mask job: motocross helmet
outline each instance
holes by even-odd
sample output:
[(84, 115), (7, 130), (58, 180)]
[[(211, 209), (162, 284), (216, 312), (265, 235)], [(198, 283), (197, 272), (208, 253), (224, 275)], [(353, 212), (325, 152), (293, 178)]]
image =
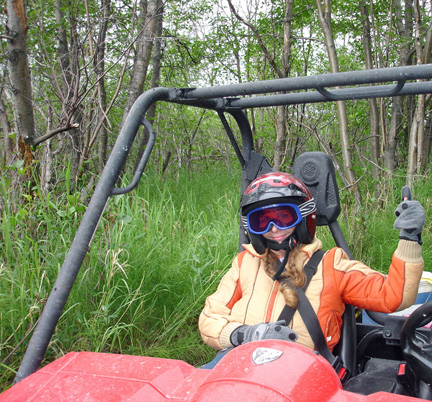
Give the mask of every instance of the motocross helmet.
[[(316, 227), (316, 204), (307, 187), (299, 180), (290, 174), (279, 172), (270, 172), (262, 175), (253, 180), (246, 189), (241, 199), (241, 220), (245, 230), (246, 234), (255, 250), (260, 254), (264, 254), (268, 247), (274, 250), (285, 249), (291, 249), (296, 242), (307, 244), (311, 243), (315, 235)], [(265, 238), (262, 234), (271, 229), (271, 224), (275, 225), (280, 229), (285, 229), (274, 223), (269, 224), (261, 233), (249, 227), (252, 221), (248, 220), (253, 211), (263, 209), (267, 206), (276, 206), (281, 204), (286, 205), (294, 204), (293, 208), (297, 211), (298, 219), (290, 227), (295, 226), (295, 232), (281, 243), (278, 243)]]

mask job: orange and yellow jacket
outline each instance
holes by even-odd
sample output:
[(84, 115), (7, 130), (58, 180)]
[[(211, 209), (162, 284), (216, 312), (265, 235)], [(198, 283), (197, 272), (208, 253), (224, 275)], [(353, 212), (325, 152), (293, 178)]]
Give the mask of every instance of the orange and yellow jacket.
[[(326, 252), (318, 267), (306, 291), (306, 295), (310, 301), (317, 315), (330, 350), (339, 342), (343, 312), (347, 303), (360, 308), (378, 312), (389, 313), (407, 308), (415, 302), (424, 265), (421, 253), (421, 246), (416, 242), (400, 240), (397, 248), (393, 255), (391, 264), (387, 275), (377, 272), (361, 262), (349, 259), (345, 252), (339, 248), (334, 248)], [(203, 341), (213, 348), (219, 350), (231, 347), (230, 336), (233, 330), (242, 325), (251, 325), (263, 322), (275, 322), (286, 304), (278, 282), (267, 275), (262, 266), (262, 256), (256, 253), (251, 245), (244, 245), (245, 250), (237, 255), (231, 267), (223, 277), (216, 292), (208, 297), (199, 319), (199, 326)], [(289, 326), (298, 334), (297, 342), (313, 349), (313, 342), (297, 310)], [(315, 251), (322, 248), (322, 242), (315, 238), (312, 243), (302, 246), (299, 255), (304, 266)]]

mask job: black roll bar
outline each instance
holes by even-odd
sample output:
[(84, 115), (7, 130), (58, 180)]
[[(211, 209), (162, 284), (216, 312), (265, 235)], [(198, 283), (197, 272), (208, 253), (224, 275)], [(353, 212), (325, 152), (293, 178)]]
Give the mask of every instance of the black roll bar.
[[(263, 81), (191, 89), (184, 92), (185, 99), (200, 99), (221, 98), (280, 92), (286, 92), (313, 89), (317, 90), (333, 87), (349, 86), (390, 82), (398, 81), (396, 88), (400, 89), (400, 83), (408, 80), (431, 79), (432, 70), (432, 64), (423, 65), (388, 68), (324, 74)], [(395, 96), (398, 94), (390, 92), (381, 96)]]
[[(328, 92), (329, 96), (325, 96), (323, 92), (312, 92), (294, 93), (277, 95), (261, 96), (237, 99), (233, 99), (227, 103), (226, 107), (239, 108), (248, 108), (272, 106), (289, 105), (311, 103), (317, 103), (329, 101), (341, 101), (356, 100), (370, 98), (379, 98), (388, 96), (387, 94), (391, 92), (394, 87), (393, 85), (385, 85), (381, 86), (354, 88), (349, 88), (339, 89)], [(410, 83), (404, 84), (403, 88), (397, 92), (397, 96), (403, 96), (421, 94), (427, 94), (432, 92), (432, 82), (423, 82), (421, 83)]]
[[(60, 317), (108, 200), (110, 196), (125, 193), (135, 188), (139, 181), (153, 147), (155, 134), (150, 124), (145, 118), (146, 112), (153, 103), (163, 101), (228, 112), (232, 115), (238, 124), (243, 142), (241, 152), (244, 163), (242, 174), (242, 191), (258, 174), (272, 170), (263, 156), (254, 151), (252, 134), (249, 123), (242, 109), (252, 107), (276, 106), (284, 104), (307, 103), (389, 96), (423, 93), (432, 93), (432, 82), (412, 83), (404, 83), (409, 80), (423, 80), (432, 78), (432, 64), (423, 65), (327, 74), (211, 87), (178, 89), (156, 88), (147, 91), (138, 98), (131, 109), (100, 178), (45, 306), (40, 317), (15, 378), (15, 383), (36, 371), (40, 366), (55, 328)], [(141, 124), (149, 128), (151, 138), (130, 184), (123, 188), (115, 187)], [(397, 84), (328, 90), (327, 88), (334, 87), (375, 84), (397, 82)], [(272, 94), (267, 96), (257, 96), (250, 98), (231, 99), (233, 96)], [(291, 91), (306, 91), (299, 93), (285, 93)], [(316, 92), (306, 92), (312, 88)]]

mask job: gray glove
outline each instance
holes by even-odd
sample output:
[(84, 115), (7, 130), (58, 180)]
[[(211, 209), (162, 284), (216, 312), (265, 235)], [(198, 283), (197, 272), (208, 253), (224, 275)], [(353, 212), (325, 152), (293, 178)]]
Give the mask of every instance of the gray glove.
[[(421, 233), (425, 222), (425, 211), (420, 202), (412, 199), (410, 188), (406, 186), (402, 190), (402, 201), (395, 211), (396, 219), (394, 225), (395, 229), (400, 229), (400, 234), (398, 238), (413, 241), (415, 241), (422, 245)], [(405, 201), (404, 198), (408, 198)]]
[(253, 341), (265, 339), (276, 339), (290, 341), (295, 341), (298, 337), (296, 333), (290, 328), (286, 326), (285, 320), (281, 320), (281, 321), (251, 325), (244, 325), (237, 328), (233, 331), (230, 337), (230, 340), (234, 347), (241, 344)]

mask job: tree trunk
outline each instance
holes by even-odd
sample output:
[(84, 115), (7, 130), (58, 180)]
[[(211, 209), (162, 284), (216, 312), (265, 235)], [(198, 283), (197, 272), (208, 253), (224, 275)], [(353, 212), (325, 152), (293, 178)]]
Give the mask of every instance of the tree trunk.
[[(345, 104), (342, 100), (336, 103), (340, 134), (341, 146), (345, 173), (352, 187), (350, 190), (354, 192), (358, 209), (362, 203), (360, 191), (356, 183), (356, 177), (352, 167), (352, 159), (349, 140), (348, 129), (348, 122)], [(324, 10), (320, 0), (316, 0), (316, 2), (320, 24), (323, 32), (325, 44), (328, 52), (331, 73), (339, 72), (338, 58), (334, 41), (331, 23), (331, 7), (330, 0), (324, 0)]]
[[(229, 7), (236, 18), (245, 25), (251, 29), (263, 53), (265, 58), (269, 63), (275, 74), (278, 78), (288, 78), (290, 67), (290, 53), (292, 37), (291, 26), (293, 17), (292, 13), (293, 7), (293, 0), (285, 0), (284, 31), (284, 39), (282, 53), (282, 68), (279, 68), (264, 41), (260, 33), (252, 24), (241, 17), (232, 4), (231, 0), (228, 0)], [(277, 106), (276, 133), (276, 139), (274, 149), (273, 168), (279, 170), (283, 162), (286, 150), (287, 124), (287, 111), (286, 106)]]
[(140, 0), (141, 10), (142, 29), (138, 35), (136, 46), (136, 51), (131, 80), (129, 86), (128, 96), (124, 110), (122, 121), (122, 126), (133, 104), (142, 93), (147, 74), (147, 70), (152, 52), (154, 40), (154, 35), (156, 27), (157, 0)]
[(422, 167), (422, 171), (424, 171), (425, 170), (427, 165), (428, 157), (431, 151), (432, 133), (432, 116), (430, 113), (429, 116), (425, 125), (425, 141), (424, 154), (425, 152), (424, 164)]
[(43, 163), (41, 163), (41, 175), (40, 182), (41, 190), (43, 194), (47, 194), (49, 191), (49, 186), (52, 179), (53, 159), (53, 153), (51, 147), (51, 139), (48, 139), (44, 145), (42, 159)]
[(0, 115), (1, 129), (3, 130), (4, 146), (4, 153), (2, 156), (2, 166), (10, 166), (13, 162), (14, 143), (10, 137), (11, 129), (6, 110), (5, 106), (2, 99), (0, 97)]
[(280, 170), (282, 165), (285, 153), (286, 135), (286, 124), (287, 114), (285, 106), (277, 106), (276, 133), (276, 140), (274, 145), (274, 149), (273, 168), (276, 170)]
[[(424, 132), (424, 119), (425, 115), (424, 111), (425, 103), (425, 94), (421, 94), (417, 96), (417, 103), (413, 118), (409, 140), (408, 157), (407, 185), (412, 186), (413, 176), (420, 171), (421, 159), (423, 150)], [(414, 16), (415, 48), (417, 59), (417, 64), (423, 64), (423, 50), (421, 34), (421, 19), (418, 0), (414, 0), (413, 9), (414, 7)]]
[[(281, 167), (285, 158), (287, 138), (287, 106), (278, 106), (277, 110), (276, 133), (277, 136), (274, 148), (274, 155), (273, 166), (276, 170), (280, 170)], [(292, 36), (293, 4), (293, 0), (286, 0), (285, 4), (284, 27), (284, 37), (282, 56), (282, 69), (280, 78), (286, 78), (289, 76), (290, 66), (290, 55)]]
[(384, 166), (390, 177), (395, 170), (396, 166), (396, 160), (395, 156), (396, 148), (396, 142), (397, 134), (399, 130), (401, 124), (401, 120), (403, 105), (403, 99), (400, 97), (393, 97), (392, 99), (393, 103), (392, 112), (390, 120), (390, 125), (384, 144), (383, 148), (384, 154)]
[(63, 4), (61, 0), (55, 0), (54, 10), (56, 23), (58, 27), (57, 38), (58, 36), (58, 55), (60, 63), (62, 83), (59, 94), (62, 98), (62, 102), (65, 102), (69, 89), (72, 80), (70, 68), (70, 62), (68, 44), (68, 40), (66, 30), (64, 26), (64, 21), (65, 17), (63, 11)]
[(8, 71), (12, 91), (12, 99), (17, 132), (23, 142), (20, 146), (24, 160), (28, 162), (32, 160), (31, 151), (29, 146), (32, 142), (35, 136), (35, 131), (34, 114), (32, 100), (32, 91), (30, 73), (28, 62), (27, 47), (27, 22), (25, 4), (24, 0), (7, 0), (7, 9), (8, 17), (6, 29), (8, 37), (7, 46)]
[(99, 173), (101, 173), (105, 165), (107, 158), (108, 132), (107, 128), (108, 122), (105, 115), (107, 107), (107, 98), (105, 86), (105, 81), (103, 77), (105, 70), (105, 56), (106, 44), (105, 46), (107, 32), (111, 15), (111, 5), (110, 0), (101, 0), (101, 5), (103, 16), (100, 22), (98, 38), (95, 57), (95, 67), (98, 83), (98, 121), (102, 120), (102, 122), (99, 134), (98, 155), (98, 167)]
[[(157, 13), (155, 17), (156, 19), (155, 39), (153, 52), (152, 65), (152, 74), (151, 87), (154, 88), (159, 86), (159, 82), (160, 74), (162, 53), (161, 50), (162, 40), (163, 18), (163, 6), (161, 0), (156, 0), (156, 7)], [(147, 129), (144, 129), (144, 133), (140, 143), (138, 151), (138, 156), (135, 165), (135, 169), (136, 169), (144, 151), (148, 140), (148, 133)], [(146, 118), (153, 124), (156, 111), (156, 103), (152, 104), (146, 114)]]
[[(428, 163), (431, 145), (430, 126), (431, 117), (430, 114), (425, 125), (425, 131), (423, 144), (421, 162), (420, 160), (419, 167), (421, 172), (425, 172), (424, 171)], [(428, 29), (427, 35), (423, 53), (424, 55), (424, 63), (429, 64), (431, 59), (432, 47), (432, 29)], [(431, 100), (431, 95), (429, 94), (425, 99), (425, 109)]]
[(409, 135), (408, 160), (408, 166), (407, 173), (406, 184), (411, 187), (413, 183), (415, 174), (417, 169), (417, 164), (419, 133), (424, 131), (424, 95), (419, 95), (419, 99), (417, 105), (415, 114), (412, 121), (411, 128)]
[[(392, 98), (393, 104), (389, 130), (388, 131), (384, 146), (384, 165), (390, 177), (396, 168), (396, 153), (397, 137), (401, 127), (402, 116), (404, 113), (404, 100), (401, 96)], [(413, 17), (412, 16), (412, 5), (411, 0), (407, 0), (405, 3), (405, 16), (402, 12), (402, 6), (400, 0), (393, 0), (395, 16), (394, 20), (396, 25), (397, 30), (396, 34), (401, 38), (400, 65), (404, 66), (408, 65), (409, 53), (410, 55), (409, 46), (411, 38)]]
[[(372, 166), (372, 177), (375, 182), (374, 194), (376, 198), (379, 194), (378, 188), (379, 170), (379, 114), (377, 104), (375, 99), (370, 99), (368, 100), (370, 115), (370, 158)], [(371, 36), (371, 31), (369, 19), (368, 6), (363, 0), (360, 0), (360, 10), (363, 26), (363, 47), (365, 58), (365, 69), (373, 69), (372, 45)]]
[(55, 5), (55, 17), (58, 28), (58, 55), (60, 63), (62, 81), (59, 96), (63, 97), (62, 101), (63, 105), (62, 118), (66, 121), (68, 126), (71, 122), (77, 127), (70, 130), (67, 139), (66, 152), (70, 154), (71, 172), (71, 178), (75, 179), (78, 175), (84, 143), (83, 136), (83, 131), (81, 125), (83, 118), (82, 109), (80, 106), (79, 94), (80, 78), (80, 67), (79, 63), (80, 53), (80, 42), (76, 19), (71, 10), (67, 15), (69, 22), (69, 38), (67, 35), (67, 31), (65, 27), (65, 16), (63, 12), (63, 5), (62, 0), (56, 0)]
[(72, 79), (69, 89), (68, 109), (66, 110), (68, 118), (70, 118), (77, 126), (77, 128), (70, 130), (69, 133), (70, 143), (71, 179), (75, 182), (79, 174), (80, 168), (82, 165), (81, 159), (86, 138), (84, 138), (84, 129), (82, 125), (83, 119), (83, 108), (80, 102), (80, 84), (83, 88), (85, 83), (81, 83), (81, 78), (80, 57), (82, 49), (75, 16), (71, 14), (68, 15), (70, 27), (70, 49), (69, 53)]
[[(424, 136), (425, 108), (425, 94), (421, 94), (417, 96), (417, 103), (411, 126), (409, 138), (408, 158), (407, 181), (407, 186), (412, 186), (415, 174), (420, 172), (423, 161), (422, 162), (425, 134)], [(421, 18), (418, 0), (414, 0), (415, 32), (415, 46), (417, 58), (417, 64), (423, 64), (424, 57), (421, 34)]]

